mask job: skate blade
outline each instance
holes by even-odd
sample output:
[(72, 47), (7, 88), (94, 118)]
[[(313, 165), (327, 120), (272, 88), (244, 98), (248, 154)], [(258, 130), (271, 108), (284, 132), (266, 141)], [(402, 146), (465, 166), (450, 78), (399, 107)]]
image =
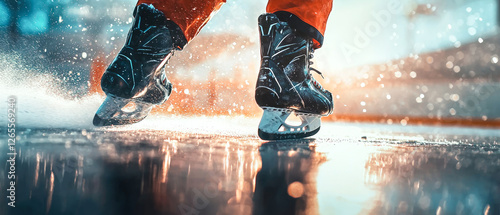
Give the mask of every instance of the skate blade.
[[(319, 131), (321, 124), (321, 115), (312, 114), (299, 112), (293, 110), (281, 108), (262, 107), (264, 113), (260, 122), (259, 127), (258, 134), (261, 139), (266, 140), (272, 140), (295, 139), (303, 138), (311, 136), (315, 134)], [(291, 125), (286, 122), (287, 118), (292, 114), (293, 114), (301, 120), (301, 124), (297, 125)]]
[(96, 126), (122, 125), (136, 123), (143, 120), (148, 114), (151, 110), (153, 105), (152, 104), (135, 101), (132, 99), (125, 99), (113, 96), (108, 95), (105, 100), (96, 113), (93, 120), (93, 124)]

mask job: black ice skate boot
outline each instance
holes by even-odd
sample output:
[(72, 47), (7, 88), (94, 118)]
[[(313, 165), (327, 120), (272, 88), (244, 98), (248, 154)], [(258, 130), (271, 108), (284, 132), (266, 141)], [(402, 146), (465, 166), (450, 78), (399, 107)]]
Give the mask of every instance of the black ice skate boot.
[(137, 6), (134, 12), (135, 19), (132, 27), (129, 32), (124, 46), (103, 75), (101, 81), (102, 90), (106, 93), (107, 97), (95, 115), (93, 122), (95, 126), (117, 125), (135, 123), (144, 119), (155, 105), (163, 104), (168, 98), (171, 93), (172, 86), (166, 77), (164, 67), (167, 62), (172, 55), (174, 50), (179, 50), (187, 43), (179, 27), (172, 22), (166, 20), (164, 14), (150, 5), (142, 4)]
[[(333, 101), (332, 94), (326, 90), (313, 78), (311, 71), (320, 72), (310, 67), (313, 54), (313, 40), (300, 35), (285, 22), (281, 22), (275, 14), (263, 14), (258, 18), (261, 36), (261, 66), (256, 86), (255, 97), (257, 103), (264, 111), (258, 130), (259, 137), (265, 140), (272, 140), (302, 138), (314, 135), (319, 131), (321, 123), (320, 118), (331, 114), (333, 110)], [(292, 112), (301, 120), (301, 125), (291, 125), (285, 122)]]

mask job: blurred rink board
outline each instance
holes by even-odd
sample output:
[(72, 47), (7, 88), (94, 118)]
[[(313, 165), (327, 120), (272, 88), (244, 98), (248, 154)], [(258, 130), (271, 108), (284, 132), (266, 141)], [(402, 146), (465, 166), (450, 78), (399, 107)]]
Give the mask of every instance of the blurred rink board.
[(407, 124), (412, 123), (462, 125), (491, 126), (500, 126), (500, 81), (499, 54), (500, 39), (497, 35), (486, 39), (481, 38), (476, 42), (465, 44), (460, 47), (412, 56), (383, 64), (364, 66), (344, 71), (348, 73), (354, 72), (360, 74), (348, 82), (337, 82), (334, 88), (337, 99), (334, 119), (386, 122), (390, 124), (395, 123)]

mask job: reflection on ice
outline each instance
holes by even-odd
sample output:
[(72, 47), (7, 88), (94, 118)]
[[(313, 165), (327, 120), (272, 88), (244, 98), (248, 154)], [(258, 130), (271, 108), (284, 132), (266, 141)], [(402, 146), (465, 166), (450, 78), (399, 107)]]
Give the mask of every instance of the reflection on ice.
[(490, 147), (470, 145), (466, 146), (428, 147), (405, 147), (397, 148), (397, 153), (390, 151), (370, 155), (366, 170), (369, 179), (366, 184), (376, 187), (380, 194), (377, 198), (378, 204), (372, 208), (372, 213), (377, 214), (498, 214), (500, 210), (500, 174), (500, 155), (498, 155), (498, 146)]
[[(138, 130), (134, 132), (119, 129), (99, 130), (24, 130), (19, 132), (17, 171), (18, 176), (15, 214), (258, 214), (478, 214), (498, 214), (500, 210), (500, 155), (497, 137), (476, 137), (466, 141), (432, 143), (423, 141), (422, 136), (403, 140), (403, 133), (398, 133), (394, 139), (377, 138), (364, 127), (358, 127), (358, 131), (366, 136), (355, 138), (351, 132), (345, 139), (320, 138), (293, 141), (263, 142), (253, 136), (232, 136), (147, 129)], [(451, 139), (461, 139), (459, 135)]]
[(254, 195), (253, 214), (275, 215), (276, 214), (318, 214), (318, 207), (316, 178), (318, 170), (318, 166), (327, 159), (322, 153), (316, 153), (314, 140), (301, 140), (299, 141), (273, 142), (264, 143), (259, 149), (262, 161), (262, 168), (257, 175), (256, 180), (256, 188)]
[(376, 154), (380, 150), (388, 147), (382, 146), (368, 146), (363, 142), (345, 140), (337, 143), (319, 143), (318, 151), (324, 151), (329, 160), (319, 167), (318, 179), (318, 191), (319, 207), (321, 214), (367, 214), (367, 210), (372, 206), (376, 199), (376, 191), (373, 187), (366, 184), (366, 166), (371, 154)]
[(19, 167), (20, 171), (19, 184), (21, 185), (17, 210), (23, 214), (37, 214), (41, 211), (46, 211), (50, 214), (59, 214), (74, 213), (75, 207), (79, 210), (76, 214), (164, 214), (187, 214), (194, 212), (205, 214), (238, 214), (251, 213), (251, 199), (255, 184), (255, 176), (261, 165), (256, 140), (236, 141), (238, 139), (220, 137), (216, 139), (204, 136), (193, 136), (171, 133), (165, 138), (152, 133), (140, 132), (133, 134), (126, 132), (85, 132), (85, 137), (75, 132), (67, 131), (47, 135), (37, 131), (31, 131), (28, 136), (23, 134)]

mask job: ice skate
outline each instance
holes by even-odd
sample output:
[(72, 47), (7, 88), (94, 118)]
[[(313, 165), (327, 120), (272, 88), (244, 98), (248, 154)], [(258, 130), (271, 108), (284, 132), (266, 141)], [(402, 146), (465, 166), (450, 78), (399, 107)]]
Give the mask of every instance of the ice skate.
[[(333, 101), (332, 94), (321, 86), (312, 76), (311, 71), (320, 72), (310, 67), (313, 50), (313, 40), (301, 36), (285, 22), (281, 22), (275, 14), (264, 14), (259, 17), (259, 28), (261, 36), (261, 66), (256, 86), (255, 98), (257, 103), (264, 111), (259, 127), (258, 133), (260, 138), (266, 140), (273, 140), (303, 138), (314, 135), (319, 131), (321, 123), (320, 118), (331, 114), (333, 110)], [(295, 125), (286, 122), (292, 114), (299, 118), (302, 123)]]
[(151, 6), (144, 4), (137, 6), (134, 15), (135, 19), (132, 27), (129, 32), (124, 46), (103, 75), (101, 81), (102, 90), (106, 93), (107, 97), (96, 113), (93, 122), (95, 126), (121, 125), (139, 122), (145, 118), (151, 110), (154, 105), (158, 105), (164, 103), (168, 98), (171, 93), (172, 87), (165, 74), (164, 67), (170, 57), (172, 56), (175, 49), (180, 49), (177, 41), (183, 38), (182, 33), (171, 23), (165, 19), (163, 13)]

